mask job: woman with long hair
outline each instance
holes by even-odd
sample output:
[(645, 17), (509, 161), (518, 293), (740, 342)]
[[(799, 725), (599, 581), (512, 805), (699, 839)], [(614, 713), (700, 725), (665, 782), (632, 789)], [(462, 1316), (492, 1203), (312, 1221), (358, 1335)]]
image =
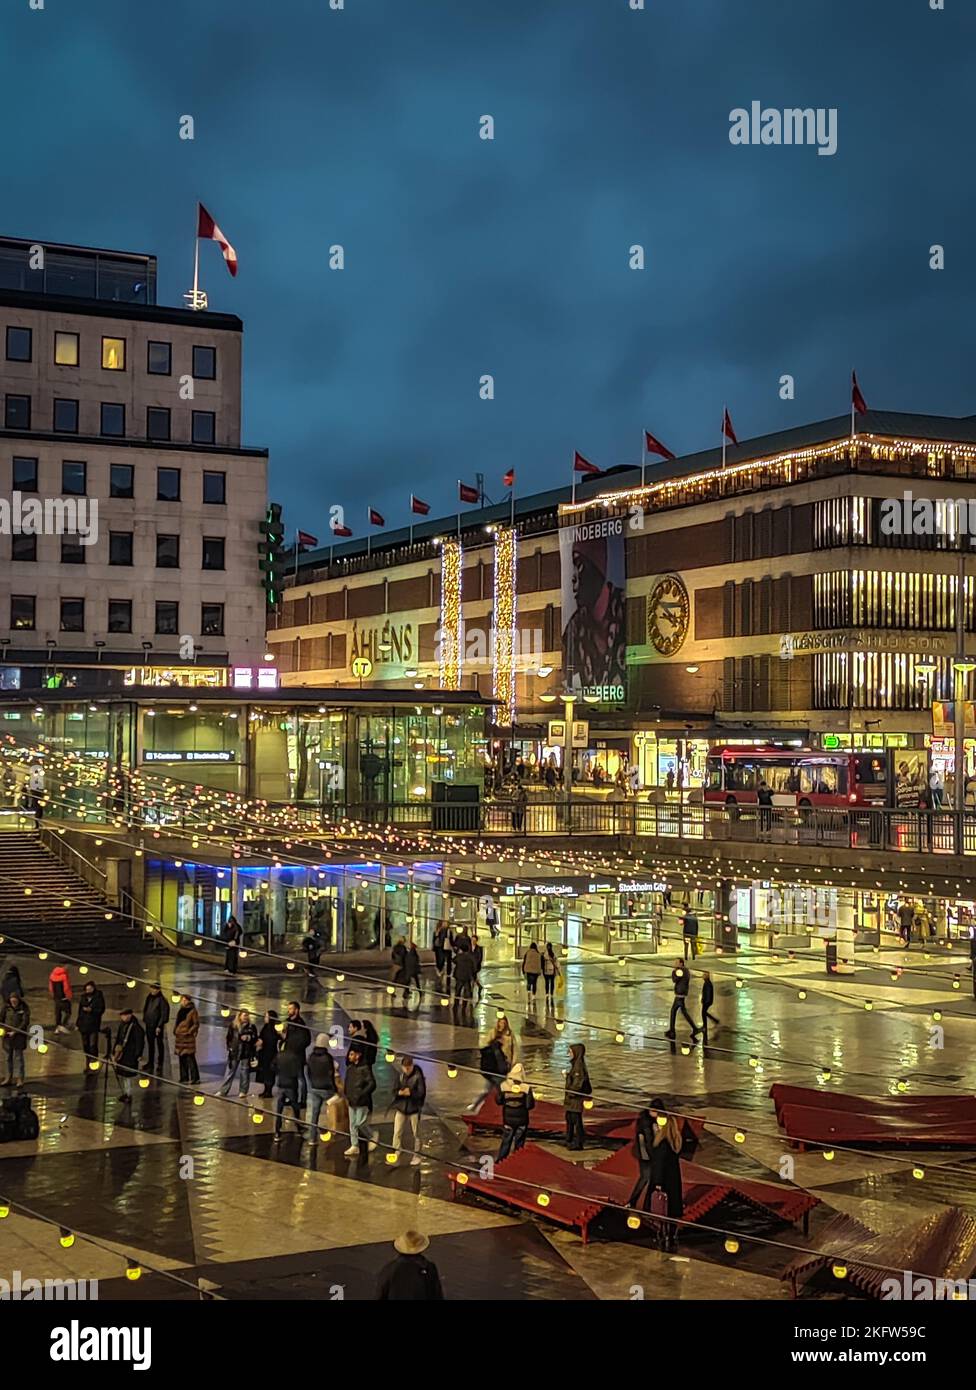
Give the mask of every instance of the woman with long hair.
[(677, 1221), (684, 1215), (680, 1157), (683, 1145), (682, 1125), (677, 1118), (666, 1110), (661, 1098), (654, 1098), (647, 1109), (642, 1110), (637, 1118), (634, 1151), (638, 1162), (639, 1176), (627, 1203), (628, 1207), (635, 1207), (643, 1190), (644, 1194), (643, 1211), (650, 1211), (654, 1192), (662, 1191), (666, 1198), (668, 1222), (664, 1223), (663, 1242), (665, 1250), (675, 1250), (677, 1242)]

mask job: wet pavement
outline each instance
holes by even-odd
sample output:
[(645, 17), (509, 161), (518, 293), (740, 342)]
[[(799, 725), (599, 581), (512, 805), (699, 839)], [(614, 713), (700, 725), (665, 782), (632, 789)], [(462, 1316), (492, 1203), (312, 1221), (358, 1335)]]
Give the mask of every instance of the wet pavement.
[[(706, 1132), (696, 1162), (728, 1173), (779, 1182), (784, 1158), (792, 1160), (792, 1181), (822, 1198), (810, 1218), (813, 1233), (841, 1210), (879, 1229), (895, 1229), (945, 1203), (976, 1213), (976, 1154), (966, 1151), (844, 1153), (790, 1152), (779, 1134), (767, 1089), (774, 1080), (881, 1097), (907, 1081), (910, 1094), (976, 1092), (976, 1011), (966, 959), (937, 947), (865, 959), (851, 977), (827, 977), (817, 960), (743, 951), (738, 957), (705, 955), (692, 968), (691, 1012), (697, 1018), (700, 969), (713, 973), (719, 1026), (693, 1048), (682, 1020), (674, 1043), (664, 1037), (671, 1001), (671, 955), (567, 964), (565, 992), (553, 1002), (527, 999), (514, 963), (495, 963), (484, 971), (484, 999), (459, 1018), (432, 987), (416, 1010), (396, 1007), (383, 981), (346, 978), (327, 987), (288, 971), (228, 977), (195, 961), (166, 955), (110, 962), (138, 982), (133, 990), (93, 962), (89, 976), (105, 991), (110, 1023), (125, 1002), (140, 1010), (149, 979), (194, 996), (201, 1013), (200, 1087), (180, 1088), (174, 1058), (126, 1107), (111, 1067), (85, 1071), (78, 1034), (55, 1035), (45, 983), (51, 963), (17, 956), (36, 1023), (45, 1025), (46, 1054), (28, 1051), (28, 1084), (43, 1127), (39, 1142), (0, 1144), (0, 1195), (13, 1209), (0, 1224), (0, 1276), (100, 1278), (102, 1297), (195, 1298), (198, 1286), (230, 1298), (369, 1297), (395, 1237), (409, 1226), (424, 1230), (450, 1298), (555, 1299), (628, 1298), (638, 1286), (646, 1298), (786, 1298), (779, 1274), (804, 1236), (797, 1228), (767, 1223), (730, 1199), (709, 1215), (706, 1230), (684, 1231), (676, 1258), (657, 1251), (646, 1233), (627, 1231), (621, 1213), (607, 1213), (592, 1227), (590, 1244), (538, 1217), (452, 1196), (449, 1171), (496, 1150), (491, 1135), (468, 1136), (461, 1112), (481, 1092), (477, 1051), (503, 1008), (517, 1033), (527, 1073), (546, 1099), (559, 1101), (571, 1042), (584, 1041), (596, 1099), (632, 1107), (660, 1094), (673, 1109), (706, 1117)], [(313, 1032), (347, 1028), (350, 1017), (372, 1017), (381, 1035), (375, 1119), (380, 1146), (365, 1164), (344, 1155), (344, 1137), (312, 1147), (290, 1124), (276, 1145), (270, 1110), (257, 1125), (253, 1114), (274, 1102), (213, 1096), (224, 1073), (225, 1008), (283, 1009), (297, 998)], [(429, 1081), (418, 1167), (387, 1164), (394, 1070), (382, 1055), (387, 1049), (417, 1057)], [(139, 1282), (124, 1278), (126, 1257), (143, 1263)], [(79, 1233), (70, 1250), (59, 1245), (58, 1225)], [(610, 1151), (593, 1144), (580, 1160), (592, 1163)], [(741, 1243), (734, 1255), (724, 1248), (730, 1233)], [(569, 1157), (555, 1139), (546, 1147)]]

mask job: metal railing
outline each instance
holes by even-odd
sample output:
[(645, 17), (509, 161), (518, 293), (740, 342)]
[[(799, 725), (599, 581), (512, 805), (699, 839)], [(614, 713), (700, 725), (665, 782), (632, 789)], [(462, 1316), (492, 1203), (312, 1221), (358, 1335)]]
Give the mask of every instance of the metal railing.
[(37, 831), (41, 844), (57, 857), (64, 866), (70, 869), (92, 887), (103, 897), (108, 898), (106, 873), (74, 847), (57, 831), (43, 826)]

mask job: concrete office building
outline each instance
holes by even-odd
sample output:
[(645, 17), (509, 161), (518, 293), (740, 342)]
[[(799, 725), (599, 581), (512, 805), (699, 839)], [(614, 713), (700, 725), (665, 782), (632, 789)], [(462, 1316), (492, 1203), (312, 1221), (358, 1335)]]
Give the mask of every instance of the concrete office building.
[(264, 651), (265, 605), (258, 551), (267, 487), (267, 450), (241, 447), (242, 322), (232, 315), (156, 305), (155, 257), (0, 238), (0, 362), (3, 409), (0, 466), (0, 686), (13, 689), (53, 685), (94, 689), (168, 681), (222, 685), (232, 665), (260, 667)]

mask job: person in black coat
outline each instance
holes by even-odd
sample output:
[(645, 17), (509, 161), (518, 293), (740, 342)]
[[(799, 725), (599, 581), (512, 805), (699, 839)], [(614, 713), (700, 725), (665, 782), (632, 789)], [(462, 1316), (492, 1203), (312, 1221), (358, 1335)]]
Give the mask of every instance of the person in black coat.
[(419, 1141), (419, 1121), (426, 1099), (426, 1081), (423, 1071), (409, 1055), (404, 1055), (401, 1063), (399, 1080), (395, 1084), (392, 1105), (394, 1113), (393, 1150), (398, 1153), (401, 1149), (405, 1132), (412, 1150), (411, 1166), (417, 1166), (422, 1162), (418, 1151)]
[(344, 1091), (349, 1110), (350, 1128), (350, 1143), (344, 1153), (348, 1156), (359, 1155), (360, 1159), (365, 1159), (371, 1149), (375, 1149), (376, 1145), (368, 1120), (373, 1104), (372, 1098), (376, 1088), (376, 1082), (370, 1059), (358, 1043), (352, 1043), (348, 1050), (344, 1087)]
[(407, 948), (406, 967), (408, 986), (415, 988), (422, 997), (422, 968), (418, 949), (414, 941), (410, 940)]
[(9, 1002), (11, 995), (15, 993), (22, 999), (24, 998), (24, 991), (18, 967), (12, 963), (6, 967), (0, 987), (0, 993), (5, 1004)]
[(86, 982), (78, 1003), (77, 1025), (81, 1037), (84, 1054), (89, 1059), (97, 1059), (99, 1047), (99, 1039), (105, 1007), (104, 994), (90, 980)]
[(223, 938), (226, 948), (224, 969), (227, 974), (236, 975), (238, 968), (240, 946), (243, 939), (243, 929), (233, 914), (228, 920), (223, 931)]
[(667, 1216), (673, 1219), (664, 1226), (664, 1247), (673, 1251), (677, 1242), (677, 1227), (673, 1220), (683, 1218), (683, 1197), (680, 1158), (684, 1142), (683, 1126), (675, 1116), (667, 1113), (661, 1100), (654, 1097), (648, 1109), (640, 1111), (636, 1125), (634, 1153), (638, 1161), (639, 1177), (627, 1202), (628, 1207), (635, 1207), (642, 1191), (644, 1195), (643, 1209), (649, 1212), (653, 1193), (657, 1190), (664, 1192), (667, 1202)]
[(443, 1300), (444, 1295), (437, 1267), (422, 1254), (429, 1247), (429, 1240), (425, 1235), (412, 1230), (406, 1232), (393, 1243), (398, 1256), (385, 1266), (378, 1277), (377, 1301), (428, 1301)]
[(397, 940), (392, 949), (391, 956), (392, 967), (391, 976), (393, 984), (402, 987), (403, 995), (403, 1007), (407, 1005), (409, 993), (409, 978), (408, 955), (406, 943), (402, 938)]
[(702, 1030), (707, 1034), (709, 1020), (717, 1026), (720, 1021), (710, 1011), (714, 998), (714, 986), (709, 972), (704, 970), (701, 997)]
[(473, 1000), (473, 989), (477, 976), (477, 964), (473, 951), (469, 949), (457, 950), (454, 960), (454, 969), (455, 991), (454, 1004), (456, 1008), (462, 1002), (469, 1003)]
[(350, 1046), (354, 1041), (360, 1050), (365, 1061), (371, 1066), (375, 1065), (379, 1039), (375, 1026), (368, 1020), (352, 1019), (349, 1025)]
[(434, 933), (433, 946), (436, 972), (440, 978), (441, 986), (445, 987), (450, 977), (452, 969), (454, 940), (453, 934), (447, 922), (441, 922)]
[(274, 1078), (274, 1066), (279, 1040), (277, 1029), (278, 1023), (277, 1011), (270, 1010), (265, 1013), (265, 1021), (258, 1035), (256, 1050), (258, 1065), (256, 1071), (256, 1079), (262, 1085), (261, 1098), (271, 1097)]
[(123, 1103), (132, 1101), (132, 1077), (139, 1069), (145, 1045), (145, 1031), (135, 1017), (131, 1008), (123, 1008), (120, 1014), (120, 1020), (115, 1036), (112, 1056), (121, 1086)]
[(295, 1051), (282, 1048), (275, 1058), (275, 1080), (278, 1092), (274, 1138), (276, 1142), (280, 1141), (283, 1122), (283, 1114), (286, 1107), (292, 1110), (297, 1130), (301, 1133), (300, 1112), (299, 1082), (304, 1072), (304, 1053), (300, 1055)]
[(147, 1042), (147, 1070), (152, 1072), (163, 1067), (166, 1042), (165, 1029), (170, 1017), (170, 1006), (158, 981), (152, 983), (144, 1003), (143, 1021)]
[(535, 1104), (535, 1097), (525, 1077), (522, 1064), (515, 1062), (499, 1087), (499, 1097), (503, 1113), (503, 1134), (497, 1158), (499, 1162), (524, 1145), (530, 1122), (530, 1112)]
[(680, 1012), (691, 1028), (693, 1042), (702, 1030), (694, 1021), (687, 1010), (686, 1003), (690, 987), (690, 973), (686, 964), (681, 960), (676, 960), (672, 975), (674, 995), (671, 1009), (669, 1026), (665, 1036), (673, 1040), (676, 1036), (675, 1026), (677, 1014)]
[(298, 1081), (299, 1103), (304, 1106), (306, 1097), (305, 1058), (312, 1041), (311, 1029), (301, 1014), (299, 1002), (292, 1001), (288, 1004), (281, 1050), (290, 1052), (299, 1059)]

